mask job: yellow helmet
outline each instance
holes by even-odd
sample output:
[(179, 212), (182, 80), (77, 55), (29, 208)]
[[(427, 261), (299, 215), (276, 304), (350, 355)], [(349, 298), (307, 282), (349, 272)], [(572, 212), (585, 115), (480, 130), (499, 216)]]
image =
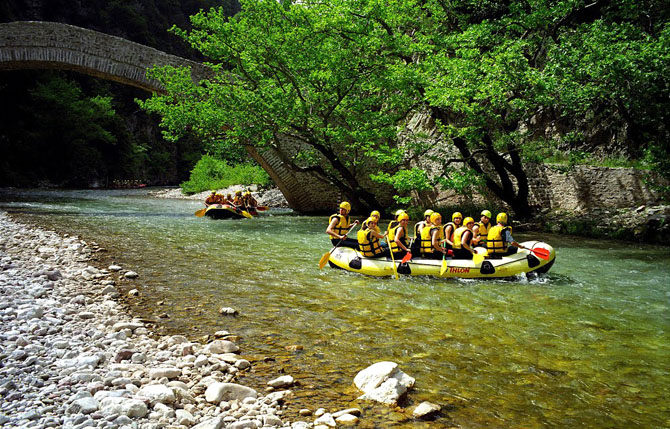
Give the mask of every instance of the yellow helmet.
[(352, 210), (351, 209), (351, 206), (349, 202), (343, 201), (339, 206), (339, 207), (348, 211)]
[(212, 195), (216, 194), (216, 191), (211, 191), (211, 193)]
[(435, 212), (431, 209), (428, 209), (424, 212), (423, 217), (426, 218), (424, 217), (429, 216), (433, 214)]
[(235, 195), (238, 196), (242, 195), (242, 191), (241, 190), (237, 190), (236, 192), (235, 190)]
[(369, 224), (372, 222), (377, 223), (378, 221), (378, 219), (372, 216), (368, 217), (364, 223), (369, 227)]
[(505, 223), (507, 223), (508, 219), (508, 217), (506, 213), (502, 212), (500, 213), (498, 213), (496, 217), (496, 222)]
[(371, 212), (370, 217), (373, 217), (374, 216), (378, 218), (378, 220), (381, 216), (380, 212), (376, 210), (375, 210)]
[(474, 219), (471, 217), (466, 217), (463, 221), (463, 225), (467, 225), (469, 223), (474, 223)]
[(430, 215), (430, 219), (431, 223), (435, 223), (437, 219), (441, 219), (442, 217), (440, 213), (436, 212), (435, 212)]
[(405, 213), (405, 210), (403, 209), (398, 209), (395, 213), (395, 215), (396, 217), (403, 213)]
[(492, 217), (492, 213), (488, 210), (484, 210), (481, 212), (481, 216), (485, 216), (490, 219)]
[(461, 213), (459, 212), (454, 212), (452, 215), (452, 221), (456, 219), (456, 218), (460, 218), (462, 219), (463, 217)]
[(404, 212), (399, 215), (397, 220), (399, 221), (399, 222), (404, 220), (408, 220), (410, 219), (408, 214), (405, 212)]

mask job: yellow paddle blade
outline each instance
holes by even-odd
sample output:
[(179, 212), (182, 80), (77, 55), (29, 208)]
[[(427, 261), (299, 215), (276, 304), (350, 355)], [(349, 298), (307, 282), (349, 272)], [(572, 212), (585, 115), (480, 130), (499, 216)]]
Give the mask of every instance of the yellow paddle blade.
[(207, 208), (204, 208), (199, 210), (194, 213), (196, 217), (203, 217), (205, 215), (206, 209)]
[(448, 266), (447, 260), (443, 258), (440, 271), (440, 275), (443, 275), (445, 272)]
[(249, 218), (253, 218), (253, 216), (249, 213), (247, 211), (243, 211), (241, 212), (244, 217)]
[(486, 257), (482, 254), (476, 253), (473, 256), (473, 261), (475, 265), (481, 264), (485, 258)]
[(330, 255), (330, 251), (328, 252), (326, 252), (321, 258), (319, 262), (319, 269), (321, 269), (325, 266), (329, 259)]

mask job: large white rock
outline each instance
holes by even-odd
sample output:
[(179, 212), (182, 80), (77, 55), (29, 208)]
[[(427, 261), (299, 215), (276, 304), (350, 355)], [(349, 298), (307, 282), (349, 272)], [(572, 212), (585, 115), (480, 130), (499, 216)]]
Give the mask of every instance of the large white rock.
[(159, 379), (163, 377), (170, 379), (179, 377), (182, 373), (181, 369), (174, 367), (161, 367), (157, 368), (153, 368), (149, 370), (149, 377), (153, 379)]
[(335, 420), (330, 413), (326, 413), (314, 420), (314, 426), (323, 425), (330, 427), (337, 427), (337, 424)]
[(217, 382), (209, 385), (205, 392), (205, 399), (211, 403), (218, 403), (222, 401), (241, 400), (248, 397), (257, 398), (258, 394), (255, 390), (248, 387), (233, 383), (221, 383)]
[(174, 393), (172, 389), (164, 385), (160, 384), (156, 384), (152, 385), (145, 385), (138, 391), (136, 395), (142, 397), (149, 399), (152, 404), (158, 403), (169, 404), (173, 403), (175, 401), (175, 397)]
[(239, 347), (234, 343), (230, 341), (224, 340), (215, 340), (205, 346), (204, 351), (213, 354), (235, 353), (239, 351)]
[(424, 401), (415, 408), (413, 412), (413, 416), (417, 418), (421, 418), (428, 417), (433, 414), (438, 412), (441, 410), (441, 406), (425, 401)]
[(191, 426), (194, 424), (195, 420), (192, 414), (185, 410), (181, 409), (177, 409), (175, 412), (176, 416), (176, 420), (178, 424), (186, 426)]
[(268, 382), (267, 385), (274, 388), (279, 388), (288, 387), (292, 385), (293, 385), (294, 381), (293, 377), (289, 375), (284, 375), (286, 376), (281, 376), (275, 379)]
[(393, 362), (378, 362), (358, 373), (354, 379), (354, 383), (358, 389), (365, 393), (357, 399), (377, 401), (390, 405), (396, 404), (398, 399), (410, 388), (414, 385), (415, 379), (409, 376), (397, 368), (397, 364)]
[(192, 427), (192, 429), (219, 429), (223, 427), (224, 427), (224, 422), (222, 418), (218, 417), (216, 418), (210, 419), (203, 422), (197, 425)]
[(128, 417), (143, 417), (147, 415), (148, 411), (146, 404), (142, 401), (135, 399), (120, 397), (106, 397), (100, 401), (100, 408), (105, 415), (117, 414), (124, 415)]

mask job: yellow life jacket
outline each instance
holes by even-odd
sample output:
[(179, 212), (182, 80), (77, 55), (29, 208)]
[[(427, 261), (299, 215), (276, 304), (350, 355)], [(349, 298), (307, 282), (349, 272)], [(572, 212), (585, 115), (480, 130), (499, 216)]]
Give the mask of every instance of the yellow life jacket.
[[(341, 235), (345, 235), (349, 228), (349, 216), (344, 216), (340, 214), (332, 214), (329, 219), (329, 225), (332, 221), (334, 217), (339, 219), (337, 226), (336, 224), (333, 229), (337, 234)], [(331, 235), (331, 237), (337, 239), (338, 237)]]
[(420, 249), (421, 253), (425, 254), (429, 254), (435, 252), (435, 250), (432, 245), (432, 231), (437, 230), (437, 237), (438, 241), (444, 238), (443, 229), (437, 226), (432, 225), (432, 226), (424, 228), (421, 233), (421, 238)]
[(481, 222), (478, 222), (479, 228), (478, 233), (479, 231), (480, 239), (480, 244), (486, 244), (488, 236), (488, 233), (492, 227), (491, 223), (485, 224)]
[(425, 220), (417, 222), (414, 226), (414, 236), (415, 240), (420, 240), (420, 235), (419, 228), (423, 228), (427, 226), (427, 222)]
[(390, 233), (391, 230), (399, 225), (399, 222), (396, 220), (392, 220), (387, 227), (387, 231), (389, 231)]
[(458, 228), (457, 228), (453, 235), (453, 249), (461, 249), (462, 247), (462, 238), (463, 234), (467, 231), (471, 231), (467, 228), (468, 227), (462, 226)]
[[(396, 233), (401, 226), (400, 223), (393, 228), (389, 231), (388, 238), (389, 245), (392, 252), (398, 252), (405, 251), (400, 247), (399, 247), (395, 241), (396, 237)], [(402, 236), (400, 240), (406, 248), (408, 247), (407, 238), (407, 233), (406, 228), (403, 228)]]
[(490, 228), (488, 234), (486, 243), (489, 254), (502, 253), (506, 253), (508, 248), (508, 244), (503, 240), (502, 235), (504, 230), (512, 231), (512, 228), (507, 226), (504, 227), (497, 225)]
[[(453, 242), (455, 230), (458, 228), (454, 222), (448, 222), (448, 223), (444, 225), (442, 229), (443, 233), (443, 238), (447, 238), (450, 240), (449, 241)], [(452, 230), (450, 235), (451, 236), (447, 237), (446, 232), (446, 230), (448, 226), (452, 226)]]
[(359, 251), (366, 257), (373, 257), (377, 254), (383, 251), (380, 245), (378, 238), (370, 235), (372, 230), (368, 229), (360, 229), (357, 234)]

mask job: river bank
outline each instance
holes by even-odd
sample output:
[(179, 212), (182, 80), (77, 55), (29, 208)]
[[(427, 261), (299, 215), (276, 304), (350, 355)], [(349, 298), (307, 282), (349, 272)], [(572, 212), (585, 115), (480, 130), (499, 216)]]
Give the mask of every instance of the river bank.
[[(190, 341), (183, 335), (155, 336), (145, 322), (129, 316), (119, 302), (118, 282), (132, 282), (138, 274), (116, 265), (101, 269), (91, 265), (91, 255), (102, 250), (97, 244), (84, 242), (77, 238), (19, 224), (0, 211), (0, 288), (3, 298), (0, 308), (0, 363), (0, 424), (16, 427), (59, 427), (72, 428), (95, 427), (175, 428), (188, 427), (206, 428), (311, 427), (312, 423), (283, 421), (282, 416), (291, 393), (292, 378), (288, 375), (269, 381), (265, 392), (259, 392), (243, 384), (245, 372), (253, 371), (253, 363), (242, 356), (232, 334), (223, 330), (211, 334), (215, 340), (206, 344)], [(311, 415), (311, 410), (301, 410), (302, 415)]]

